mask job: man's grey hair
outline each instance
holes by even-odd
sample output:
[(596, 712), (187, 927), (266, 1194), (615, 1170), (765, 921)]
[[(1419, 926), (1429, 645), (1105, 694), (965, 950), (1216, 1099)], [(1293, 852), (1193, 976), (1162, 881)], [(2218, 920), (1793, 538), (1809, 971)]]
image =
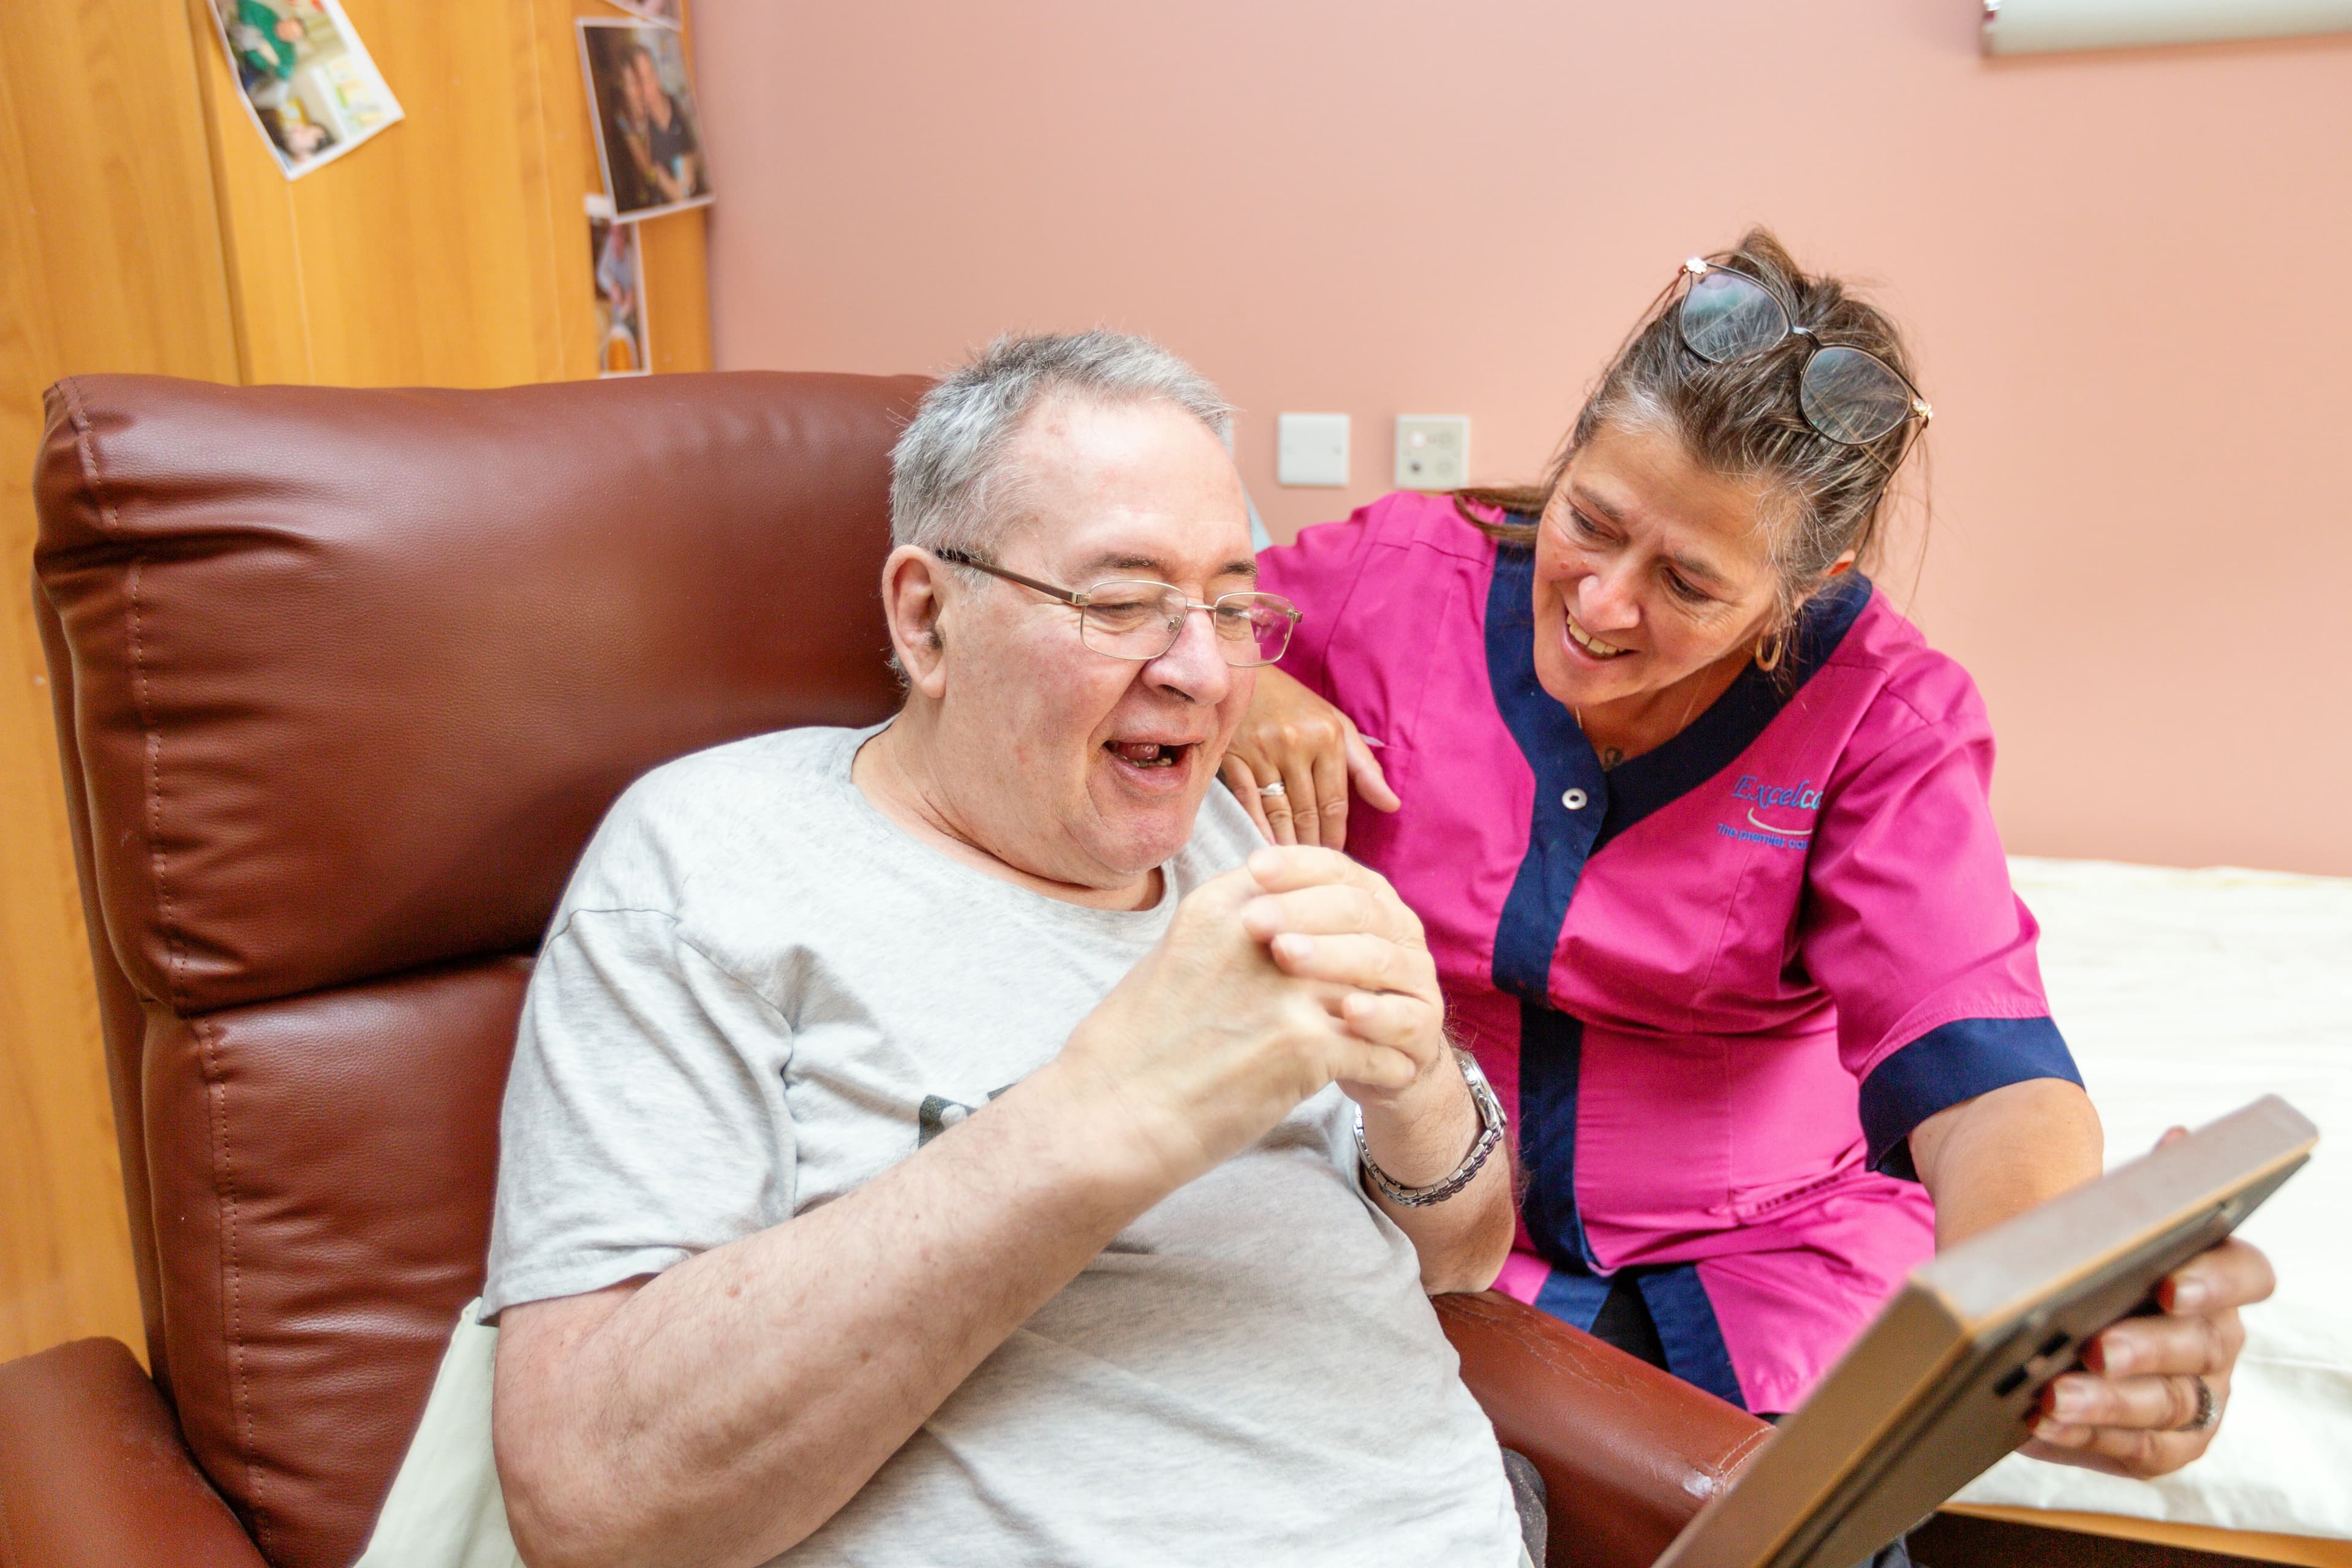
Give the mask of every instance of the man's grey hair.
[(1213, 384), (1176, 354), (1146, 338), (1101, 329), (1076, 334), (1003, 336), (927, 393), (892, 452), (891, 510), (894, 544), (986, 552), (1017, 510), (1019, 484), (1005, 460), (1007, 449), (1029, 413), (1055, 397), (1112, 406), (1164, 400), (1190, 414), (1223, 440), (1228, 432), (1232, 408)]

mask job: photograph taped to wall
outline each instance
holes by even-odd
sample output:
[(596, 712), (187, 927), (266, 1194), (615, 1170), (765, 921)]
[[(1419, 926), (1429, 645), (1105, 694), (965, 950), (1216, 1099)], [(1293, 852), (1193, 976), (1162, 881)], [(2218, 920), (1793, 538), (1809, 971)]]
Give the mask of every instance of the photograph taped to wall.
[(682, 0), (607, 0), (611, 4), (624, 11), (649, 21), (674, 27), (682, 26)]
[(596, 144), (606, 192), (619, 218), (644, 217), (706, 204), (711, 199), (693, 90), (680, 30), (667, 26), (583, 18), (577, 22), (590, 107), (596, 122)]
[(592, 270), (596, 295), (598, 374), (600, 378), (647, 374), (652, 370), (646, 328), (645, 287), (637, 226), (593, 214), (589, 220)]
[(404, 118), (404, 112), (337, 0), (211, 0), (229, 64), (251, 117), (288, 179), (298, 178), (334, 160)]

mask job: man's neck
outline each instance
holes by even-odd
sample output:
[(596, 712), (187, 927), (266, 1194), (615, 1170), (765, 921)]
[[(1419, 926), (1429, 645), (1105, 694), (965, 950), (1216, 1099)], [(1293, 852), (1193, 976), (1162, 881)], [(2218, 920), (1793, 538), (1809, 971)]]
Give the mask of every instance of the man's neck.
[(1116, 886), (1108, 888), (1065, 881), (1024, 868), (982, 847), (927, 759), (930, 752), (919, 732), (929, 728), (910, 706), (863, 745), (853, 761), (852, 778), (856, 789), (888, 820), (930, 847), (987, 874), (1055, 900), (1092, 908), (1129, 910), (1150, 908), (1161, 898), (1161, 873), (1155, 868)]

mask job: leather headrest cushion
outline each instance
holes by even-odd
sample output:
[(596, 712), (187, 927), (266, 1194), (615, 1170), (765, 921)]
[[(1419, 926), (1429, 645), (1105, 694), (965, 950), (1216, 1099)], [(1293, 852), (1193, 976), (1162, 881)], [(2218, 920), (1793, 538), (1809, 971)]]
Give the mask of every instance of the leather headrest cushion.
[(183, 1016), (474, 954), (534, 948), (576, 857), (610, 801), (637, 773), (685, 752), (792, 723), (874, 721), (896, 705), (877, 589), (887, 542), (887, 450), (924, 381), (736, 372), (470, 392), (225, 387), (155, 377), (86, 376), (53, 388), (36, 486), (42, 526), (36, 569), (69, 642), (98, 879), (110, 939), (136, 988)]

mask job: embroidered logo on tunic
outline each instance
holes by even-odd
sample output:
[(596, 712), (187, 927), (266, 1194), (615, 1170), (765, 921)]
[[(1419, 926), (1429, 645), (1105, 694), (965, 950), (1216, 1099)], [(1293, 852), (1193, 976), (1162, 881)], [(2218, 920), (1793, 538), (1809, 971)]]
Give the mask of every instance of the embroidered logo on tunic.
[[(1810, 818), (1820, 807), (1822, 794), (1808, 778), (1792, 786), (1769, 784), (1752, 774), (1742, 774), (1731, 791), (1734, 799), (1748, 803), (1745, 814), (1747, 828), (1719, 822), (1718, 832), (1727, 837), (1787, 848), (1803, 848), (1814, 827)], [(1806, 820), (1791, 824), (1788, 819), (1791, 814), (1803, 814)]]

